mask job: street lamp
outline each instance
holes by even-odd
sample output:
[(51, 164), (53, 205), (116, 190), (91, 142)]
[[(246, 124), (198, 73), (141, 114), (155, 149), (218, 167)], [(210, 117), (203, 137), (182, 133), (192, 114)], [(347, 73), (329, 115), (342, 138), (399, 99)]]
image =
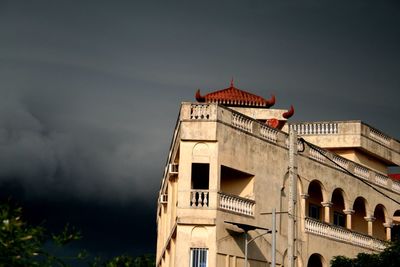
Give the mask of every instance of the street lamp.
[(273, 207), (272, 212), (261, 212), (260, 215), (272, 215), (272, 254), (272, 267), (275, 267), (276, 265), (276, 226), (276, 214), (286, 214), (289, 212), (276, 212), (276, 209), (274, 208)]
[[(272, 231), (266, 228), (255, 226), (247, 224), (238, 223), (236, 222), (225, 221), (223, 222), (228, 223), (236, 226), (244, 231), (245, 237), (245, 257), (244, 261), (245, 263), (244, 267), (247, 267), (248, 249), (248, 245), (256, 239), (266, 234), (272, 233)], [(268, 231), (255, 237), (249, 240), (248, 239), (248, 231), (255, 230), (257, 229), (264, 230)]]

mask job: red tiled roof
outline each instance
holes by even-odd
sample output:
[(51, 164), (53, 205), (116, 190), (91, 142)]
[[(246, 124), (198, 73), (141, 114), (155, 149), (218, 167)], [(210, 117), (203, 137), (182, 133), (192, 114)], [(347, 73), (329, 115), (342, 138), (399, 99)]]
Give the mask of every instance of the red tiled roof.
[(267, 100), (261, 97), (237, 88), (233, 84), (233, 80), (230, 87), (225, 89), (209, 93), (203, 96), (202, 97), (200, 93), (200, 89), (197, 90), (196, 95), (196, 100), (199, 102), (212, 102), (234, 106), (242, 106), (261, 107), (265, 107), (269, 108), (275, 104), (275, 97), (276, 96), (272, 95), (271, 99)]
[(400, 174), (389, 174), (389, 178), (390, 177), (395, 180), (399, 180), (400, 182)]

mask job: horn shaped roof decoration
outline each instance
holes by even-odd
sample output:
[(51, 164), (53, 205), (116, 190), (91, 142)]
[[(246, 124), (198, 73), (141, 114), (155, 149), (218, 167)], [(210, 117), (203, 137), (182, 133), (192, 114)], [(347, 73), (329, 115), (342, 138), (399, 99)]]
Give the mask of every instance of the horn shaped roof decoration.
[(294, 112), (294, 108), (292, 104), (290, 108), (287, 112), (285, 112), (282, 114), (283, 118), (288, 119), (293, 116)]
[(259, 107), (264, 107), (268, 108), (274, 105), (276, 100), (275, 96), (273, 94), (270, 99), (265, 99), (259, 96), (250, 93), (240, 89), (234, 87), (233, 80), (232, 80), (229, 88), (224, 89), (206, 94), (206, 95), (202, 96), (199, 88), (195, 95), (197, 102), (209, 102), (218, 103), (230, 106), (238, 106)]

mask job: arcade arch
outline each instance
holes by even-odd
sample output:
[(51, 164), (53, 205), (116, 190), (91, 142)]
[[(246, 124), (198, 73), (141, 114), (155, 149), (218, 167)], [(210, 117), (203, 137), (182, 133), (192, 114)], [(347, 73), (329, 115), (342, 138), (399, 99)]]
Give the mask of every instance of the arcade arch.
[(323, 257), (319, 254), (317, 253), (315, 253), (311, 255), (308, 260), (307, 267), (324, 267), (325, 265), (325, 261)]

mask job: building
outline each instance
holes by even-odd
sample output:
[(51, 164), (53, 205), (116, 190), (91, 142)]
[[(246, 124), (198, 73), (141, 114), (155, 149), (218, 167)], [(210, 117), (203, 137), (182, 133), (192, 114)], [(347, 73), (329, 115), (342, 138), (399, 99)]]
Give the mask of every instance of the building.
[[(394, 235), (392, 231), (400, 221), (400, 185), (399, 176), (388, 172), (391, 167), (400, 165), (400, 142), (376, 129), (360, 121), (335, 121), (291, 123), (286, 122), (294, 113), (293, 106), (288, 110), (271, 108), (275, 103), (275, 96), (265, 99), (236, 88), (232, 82), (229, 88), (203, 95), (198, 90), (195, 103), (182, 103), (172, 140), (159, 195), (157, 215), (158, 238), (157, 243), (157, 266), (218, 267), (244, 267), (246, 241), (254, 240), (247, 245), (249, 267), (270, 266), (275, 254), (276, 266), (288, 266), (292, 259), (298, 267), (310, 267), (329, 266), (330, 259), (336, 255), (354, 256), (360, 252), (380, 252)], [(273, 208), (279, 212), (276, 217), (276, 253), (272, 253), (272, 234), (264, 229), (272, 229), (272, 213)], [(296, 182), (293, 206), (289, 206), (290, 186), (290, 169), (297, 164), (297, 172), (293, 177)], [(289, 166), (289, 128), (296, 131), (299, 138), (293, 144), (293, 166)], [(288, 214), (289, 207), (294, 207), (294, 211)]]

